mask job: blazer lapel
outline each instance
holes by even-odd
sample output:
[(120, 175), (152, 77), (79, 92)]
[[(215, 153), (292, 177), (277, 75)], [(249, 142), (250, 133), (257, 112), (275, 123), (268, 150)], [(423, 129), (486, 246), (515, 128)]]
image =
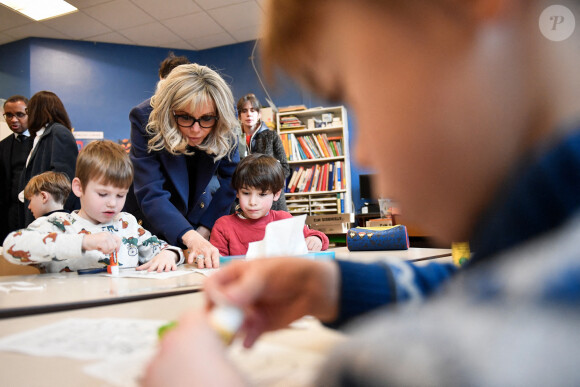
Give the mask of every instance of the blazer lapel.
[(166, 151), (162, 151), (160, 154), (160, 162), (164, 165), (168, 178), (172, 183), (186, 207), (188, 202), (189, 192), (189, 187), (187, 166), (185, 156), (181, 155), (173, 155)]

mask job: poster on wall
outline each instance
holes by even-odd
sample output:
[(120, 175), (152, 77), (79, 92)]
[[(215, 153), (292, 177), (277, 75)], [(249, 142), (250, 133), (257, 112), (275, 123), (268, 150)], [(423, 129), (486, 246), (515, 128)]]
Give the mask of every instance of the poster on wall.
[(83, 149), (86, 145), (92, 141), (104, 139), (104, 131), (77, 131), (73, 130), (73, 134), (76, 140), (79, 151)]

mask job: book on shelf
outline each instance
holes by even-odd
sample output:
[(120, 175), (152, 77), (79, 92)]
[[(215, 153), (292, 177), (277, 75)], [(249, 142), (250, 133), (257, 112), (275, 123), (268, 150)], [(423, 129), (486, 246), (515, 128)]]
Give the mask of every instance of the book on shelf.
[(297, 172), (295, 177), (291, 180), (291, 184), (289, 192), (293, 193), (296, 189), (299, 181), (304, 171), (304, 167), (300, 166), (302, 167), (297, 168)]
[(286, 158), (289, 162), (291, 160), (290, 157), (291, 156), (288, 139), (288, 134), (284, 133), (286, 134), (280, 134), (281, 142), (282, 142), (286, 157)]
[(337, 196), (337, 208), (338, 208), (340, 213), (344, 213), (344, 193), (338, 193)]
[(310, 190), (311, 192), (316, 191), (317, 191), (317, 187), (320, 174), (320, 164), (319, 166), (318, 164), (314, 166), (314, 174), (312, 183), (312, 187)]
[(303, 159), (302, 157), (302, 153), (299, 147), (299, 144), (294, 135), (293, 134), (289, 137), (292, 139), (292, 146), (293, 151), (292, 153), (294, 162), (295, 161), (299, 161)]
[(331, 155), (326, 147), (326, 145), (323, 137), (321, 134), (317, 134), (319, 135), (316, 135), (316, 138), (320, 147), (320, 148), (324, 154), (324, 156), (328, 158), (332, 156)]
[(323, 143), (328, 155), (327, 157), (334, 157), (337, 155), (333, 151), (328, 140), (326, 133), (322, 133), (321, 136)]
[(308, 174), (304, 189), (303, 191), (306, 192), (308, 192), (312, 189), (310, 188), (314, 177), (314, 167), (312, 167), (308, 169)]
[(328, 164), (326, 163), (321, 166), (320, 183), (318, 187), (318, 191), (325, 191), (326, 189), (326, 182), (327, 176), (326, 178), (328, 168)]
[(311, 133), (310, 138), (314, 147), (316, 148), (319, 155), (319, 158), (321, 158), (325, 157), (325, 153), (323, 152), (322, 148), (319, 143), (316, 136), (313, 133), (312, 135)]
[(302, 136), (297, 136), (299, 137), (296, 137), (299, 143), (302, 148), (308, 159), (314, 159), (314, 157)]
[(316, 159), (320, 158), (320, 155), (314, 144), (312, 142), (311, 138), (308, 136), (299, 136), (299, 137), (305, 145), (304, 146), (308, 148), (310, 153), (313, 155), (312, 159)]
[(327, 190), (330, 191), (334, 190), (334, 163), (330, 163), (329, 165), (328, 178), (328, 183)]
[(305, 168), (304, 171), (301, 176), (300, 181), (298, 184), (297, 191), (300, 192), (305, 192), (305, 187), (308, 180), (309, 179), (312, 172), (312, 168)]
[(307, 109), (305, 105), (294, 105), (290, 106), (284, 107), (279, 107), (278, 110), (279, 113), (283, 113), (288, 112), (305, 110)]

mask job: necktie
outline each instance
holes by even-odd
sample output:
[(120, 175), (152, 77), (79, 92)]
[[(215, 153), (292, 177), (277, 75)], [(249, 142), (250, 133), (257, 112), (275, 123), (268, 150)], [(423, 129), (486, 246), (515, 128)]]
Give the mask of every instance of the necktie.
[(28, 137), (22, 134), (18, 134), (17, 136), (17, 140), (20, 142), (22, 142), (26, 141), (27, 138)]

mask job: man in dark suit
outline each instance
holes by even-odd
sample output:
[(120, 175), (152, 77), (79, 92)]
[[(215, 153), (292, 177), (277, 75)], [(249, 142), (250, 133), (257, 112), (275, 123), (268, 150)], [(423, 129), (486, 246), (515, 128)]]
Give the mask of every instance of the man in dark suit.
[(25, 165), (32, 146), (32, 141), (29, 136), (28, 131), (28, 117), (26, 109), (28, 102), (27, 98), (20, 95), (16, 95), (7, 99), (3, 105), (4, 111), (3, 116), (13, 133), (0, 142), (0, 185), (1, 189), (0, 194), (0, 241), (3, 241), (8, 232), (24, 227), (24, 204), (18, 200), (18, 190), (21, 173)]

